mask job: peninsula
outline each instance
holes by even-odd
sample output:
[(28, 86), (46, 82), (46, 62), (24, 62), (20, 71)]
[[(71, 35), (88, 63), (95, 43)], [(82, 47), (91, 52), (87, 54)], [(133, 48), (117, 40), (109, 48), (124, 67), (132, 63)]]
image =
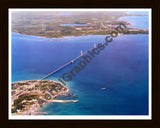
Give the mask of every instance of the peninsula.
[[(35, 12), (13, 12), (12, 32), (17, 33), (29, 35), (34, 35), (41, 36), (49, 38), (58, 38), (66, 36), (74, 36), (95, 35), (104, 35), (109, 34), (116, 28), (119, 23), (122, 23), (128, 26), (127, 32), (123, 33), (126, 34), (148, 34), (148, 30), (144, 29), (134, 28), (133, 29), (130, 23), (126, 21), (120, 21), (119, 19), (120, 17), (129, 16), (145, 16), (147, 15), (137, 14), (127, 14), (123, 12), (69, 12), (66, 14), (64, 14), (60, 12), (41, 12), (43, 13)], [(101, 24), (105, 24), (105, 28), (101, 25)]]
[(12, 98), (11, 97), (12, 110), (12, 114), (15, 115), (39, 115), (48, 114), (45, 112), (39, 112), (39, 109), (44, 105), (48, 103), (55, 102), (59, 102), (63, 103), (70, 102), (76, 102), (79, 100), (59, 100), (58, 97), (76, 97), (78, 96), (74, 96), (69, 93), (69, 88), (62, 86), (62, 84), (58, 82), (49, 80), (30, 80), (28, 81), (21, 81), (13, 83), (12, 84), (12, 90), (11, 94)]

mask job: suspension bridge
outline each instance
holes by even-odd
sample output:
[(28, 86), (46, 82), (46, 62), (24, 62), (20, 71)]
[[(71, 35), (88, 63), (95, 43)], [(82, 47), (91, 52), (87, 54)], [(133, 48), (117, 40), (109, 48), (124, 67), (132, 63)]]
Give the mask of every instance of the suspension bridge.
[[(73, 59), (73, 60), (70, 61), (60, 67), (48, 74), (39, 80), (43, 80), (55, 73), (64, 68), (70, 64), (71, 64), (79, 58), (83, 56), (85, 54), (90, 50), (94, 48), (91, 48), (91, 49), (88, 50), (83, 53), (82, 49), (81, 52), (81, 54)], [(94, 42), (94, 47), (95, 49), (96, 48), (96, 44)]]

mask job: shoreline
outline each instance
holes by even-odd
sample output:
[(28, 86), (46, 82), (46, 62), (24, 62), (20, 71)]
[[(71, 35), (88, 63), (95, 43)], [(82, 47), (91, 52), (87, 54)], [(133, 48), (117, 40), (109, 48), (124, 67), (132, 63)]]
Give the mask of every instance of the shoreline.
[(45, 112), (39, 112), (40, 109), (44, 106), (49, 103), (60, 103), (77, 102), (80, 100), (71, 100), (73, 99), (67, 100), (60, 100), (56, 98), (61, 97), (76, 97), (69, 93), (69, 88), (64, 86), (60, 82), (51, 80), (28, 80), (26, 81), (21, 81), (12, 83), (11, 88), (12, 86), (11, 97), (11, 103), (12, 115), (37, 115), (48, 114)]
[[(25, 19), (25, 21), (30, 21), (30, 23), (28, 24), (22, 24), (21, 19), (21, 18), (18, 19), (21, 21), (16, 24), (12, 24), (12, 33), (22, 34), (23, 35), (27, 35), (36, 36), (48, 39), (58, 39), (67, 37), (71, 36), (76, 37), (90, 35), (110, 35), (112, 31), (114, 31), (118, 24), (122, 23), (126, 25), (131, 26), (131, 28), (127, 28), (127, 33), (123, 33), (123, 35), (130, 34), (147, 34), (149, 30), (148, 29), (140, 28), (132, 28), (133, 25), (128, 21), (124, 20), (120, 20), (120, 18), (127, 17), (133, 17), (137, 16), (142, 17), (146, 17), (149, 15), (145, 14), (133, 14), (123, 13), (116, 16), (111, 17), (109, 14), (109, 16), (107, 15), (109, 18), (109, 20), (106, 20), (103, 16), (103, 18), (98, 17), (97, 19), (83, 17), (85, 18), (81, 21), (81, 18), (79, 19), (71, 19), (75, 22), (72, 22), (68, 19), (71, 17), (66, 17), (64, 20), (61, 16), (56, 17), (57, 19), (57, 21), (51, 23), (48, 21), (41, 25), (35, 23), (35, 19), (31, 20)], [(59, 26), (62, 24), (86, 24), (88, 26)], [(101, 25), (102, 23), (106, 24), (106, 27), (105, 28)], [(23, 27), (22, 25), (27, 26), (27, 25), (30, 27)], [(80, 20), (78, 23), (77, 22), (77, 20)], [(86, 20), (87, 18), (87, 22)]]
[[(92, 35), (90, 36), (95, 36), (98, 35), (96, 36), (101, 35), (99, 34), (92, 34), (94, 35), (90, 34), (83, 35), (83, 34), (78, 36), (72, 35), (65, 36), (59, 37), (49, 37), (37, 35), (33, 35), (23, 34), (15, 32), (10, 32), (12, 33), (26, 36), (34, 36), (46, 39), (61, 39), (62, 37), (64, 40), (68, 40), (69, 39), (64, 39), (65, 38), (70, 37), (74, 37), (87, 36)], [(121, 34), (124, 35), (136, 35), (149, 34), (147, 33), (135, 33), (137, 34), (132, 33), (130, 34)], [(102, 35), (108, 35), (110, 34), (100, 34)], [(137, 28), (132, 28), (135, 29)], [(147, 29), (146, 31), (148, 31)], [(60, 40), (56, 40), (58, 41)], [(145, 30), (145, 29), (144, 28), (144, 30)]]

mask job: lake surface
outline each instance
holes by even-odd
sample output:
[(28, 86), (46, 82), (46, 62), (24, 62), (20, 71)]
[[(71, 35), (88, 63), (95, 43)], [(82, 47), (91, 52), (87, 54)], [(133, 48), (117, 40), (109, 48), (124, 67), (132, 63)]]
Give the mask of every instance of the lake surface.
[(149, 12), (147, 11), (128, 11), (127, 14), (140, 14), (149, 15)]
[(20, 26), (23, 27), (36, 27), (38, 25), (26, 25), (24, 26)]
[(62, 24), (59, 26), (89, 26), (86, 24)]
[[(43, 107), (40, 111), (48, 112), (49, 115), (148, 115), (148, 34), (141, 35), (122, 35), (113, 40), (113, 41), (93, 59), (87, 65), (81, 72), (77, 73), (75, 77), (70, 81), (66, 82), (66, 86), (70, 88), (70, 92), (77, 95), (79, 101), (76, 103), (51, 103)], [(105, 41), (105, 35), (93, 35), (74, 37), (64, 37), (59, 40), (53, 39), (49, 39), (36, 36), (23, 35), (12, 33), (12, 82), (24, 80), (28, 80), (39, 79), (71, 60), (75, 57), (79, 55), (81, 50), (85, 51), (93, 47), (94, 43), (98, 44)], [(68, 73), (81, 59), (77, 60), (77, 61), (56, 73), (46, 79), (53, 80), (57, 80), (61, 77), (63, 73)]]
[(124, 21), (129, 21), (132, 25), (133, 26), (129, 26), (127, 27), (133, 28), (148, 29), (150, 28), (148, 28), (149, 24), (149, 17), (147, 16), (129, 16), (125, 17), (122, 17), (118, 19)]
[[(76, 75), (66, 86), (70, 88), (71, 93), (76, 93), (78, 97), (79, 102), (71, 104), (72, 103), (52, 103), (44, 107), (41, 111), (46, 111), (50, 114), (65, 115), (119, 115), (129, 115), (148, 114), (148, 35), (125, 35), (117, 38), (88, 64), (85, 69)], [(96, 36), (67, 37), (60, 41), (54, 41), (51, 39), (47, 39), (34, 36), (22, 35), (16, 34), (12, 34), (12, 82), (17, 81), (24, 80), (39, 79), (72, 59), (80, 54), (80, 50), (84, 51), (92, 47), (93, 47), (93, 43), (105, 42), (104, 41), (105, 36), (98, 35)], [(78, 61), (61, 70), (47, 79), (53, 80), (57, 80), (61, 77), (63, 73), (68, 72), (75, 66), (77, 65)], [(101, 88), (105, 88), (104, 90)]]

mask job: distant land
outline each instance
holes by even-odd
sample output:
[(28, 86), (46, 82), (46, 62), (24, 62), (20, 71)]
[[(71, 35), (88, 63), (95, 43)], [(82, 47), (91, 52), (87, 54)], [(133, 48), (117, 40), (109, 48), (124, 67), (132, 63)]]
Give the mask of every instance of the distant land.
[[(29, 35), (34, 35), (41, 36), (49, 38), (58, 38), (66, 36), (73, 36), (94, 35), (103, 35), (110, 34), (116, 27), (119, 23), (122, 23), (126, 25), (131, 26), (130, 22), (124, 21), (120, 21), (119, 19), (120, 17), (129, 16), (148, 16), (144, 14), (128, 14), (124, 12), (68, 12), (64, 13), (58, 12), (12, 12), (12, 32)], [(148, 30), (136, 28), (133, 28), (129, 27), (128, 29), (127, 27), (127, 32), (124, 34), (148, 34)], [(101, 23), (103, 23), (106, 27), (107, 28), (102, 27)]]

